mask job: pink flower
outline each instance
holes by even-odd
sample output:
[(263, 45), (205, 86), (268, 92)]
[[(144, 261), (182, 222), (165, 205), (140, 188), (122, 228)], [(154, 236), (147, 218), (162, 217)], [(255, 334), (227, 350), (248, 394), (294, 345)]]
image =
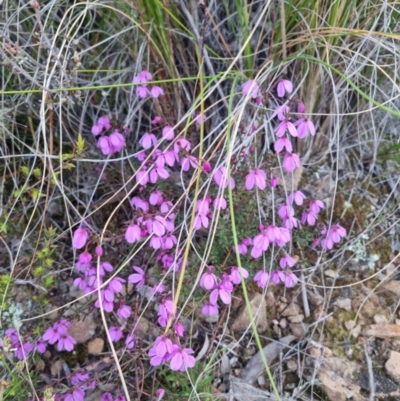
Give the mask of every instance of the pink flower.
[(242, 87), (242, 90), (245, 95), (249, 95), (254, 99), (258, 97), (259, 96), (260, 88), (259, 84), (254, 80), (249, 80), (245, 82)]
[(298, 156), (294, 153), (286, 153), (284, 157), (283, 163), (283, 167), (289, 172), (292, 173), (296, 168), (301, 166), (300, 160)]
[[(224, 189), (227, 188), (228, 184), (228, 173), (226, 167), (223, 166), (218, 169), (214, 174), (214, 179), (217, 185)], [(235, 182), (233, 178), (231, 176), (230, 181), (230, 186), (233, 190), (235, 187)]]
[(210, 295), (210, 303), (212, 304), (216, 304), (219, 297), (223, 303), (227, 305), (231, 303), (231, 296), (230, 292), (226, 290), (222, 284), (222, 283), (215, 285)]
[(297, 137), (298, 135), (295, 125), (287, 118), (285, 118), (275, 129), (274, 131), (277, 136), (278, 137), (282, 137), (285, 135), (286, 131), (287, 129), (293, 137)]
[(269, 275), (267, 272), (263, 271), (258, 271), (260, 272), (257, 272), (254, 278), (254, 280), (257, 284), (257, 286), (261, 288), (265, 288), (267, 285), (269, 281)]
[(134, 83), (147, 83), (148, 81), (152, 81), (152, 75), (149, 71), (145, 70), (142, 71), (134, 77), (133, 82)]
[(207, 116), (200, 114), (202, 113), (196, 112), (194, 116), (194, 119), (197, 126), (198, 124), (198, 126), (207, 119)]
[(111, 122), (109, 117), (107, 116), (102, 116), (98, 119), (97, 123), (107, 130), (109, 130), (111, 127)]
[(47, 349), (45, 342), (41, 339), (39, 340), (38, 341), (36, 345), (36, 349), (38, 353), (39, 352), (40, 354), (44, 354), (42, 353), (46, 352), (46, 347)]
[(310, 211), (314, 213), (314, 214), (318, 214), (320, 211), (320, 209), (323, 209), (325, 207), (323, 202), (320, 200), (311, 200), (310, 205)]
[(198, 167), (198, 161), (196, 157), (191, 155), (187, 156), (189, 157), (184, 157), (182, 158), (180, 164), (181, 162), (182, 170), (185, 171), (189, 171), (190, 167), (190, 166), (195, 169)]
[(58, 351), (63, 351), (64, 349), (69, 352), (71, 352), (74, 348), (75, 343), (76, 345), (76, 340), (71, 336), (66, 334), (62, 334), (64, 335), (61, 335), (58, 341), (57, 348)]
[(285, 273), (281, 271), (274, 270), (273, 272), (272, 270), (270, 277), (272, 282), (277, 285), (280, 282), (284, 283), (285, 281)]
[(16, 350), (15, 349), (14, 355), (20, 360), (24, 360), (33, 349), (34, 348), (32, 344), (28, 343), (23, 344), (19, 343)]
[(274, 176), (273, 176), (270, 181), (270, 186), (273, 188), (277, 186), (278, 184), (278, 178)]
[(99, 124), (94, 124), (91, 129), (91, 131), (94, 136), (98, 136), (102, 131), (103, 130), (103, 126)]
[(154, 97), (152, 98), (157, 98), (162, 95), (164, 95), (164, 92), (162, 88), (158, 86), (153, 86), (150, 91), (150, 96)]
[(117, 315), (118, 317), (126, 319), (129, 318), (129, 317), (131, 313), (131, 307), (126, 305), (121, 305), (117, 311)]
[(176, 334), (180, 337), (182, 337), (184, 333), (184, 327), (182, 323), (179, 322), (175, 324), (174, 329)]
[(293, 151), (293, 148), (290, 140), (285, 136), (283, 136), (276, 141), (274, 145), (274, 150), (275, 148), (276, 153), (280, 153), (283, 149), (287, 149), (285, 150), (290, 153)]
[(218, 309), (219, 311), (218, 305), (210, 303), (206, 303), (202, 308), (202, 313), (205, 315), (211, 316), (218, 315)]
[(307, 198), (306, 197), (301, 191), (295, 191), (289, 195), (288, 198), (289, 203), (292, 204), (294, 200), (294, 202), (298, 205), (302, 205), (303, 204), (303, 200)]
[(303, 224), (307, 223), (308, 225), (313, 226), (316, 224), (317, 217), (313, 212), (309, 211), (310, 212), (303, 212), (301, 220), (302, 225)]
[(286, 119), (290, 110), (290, 107), (287, 105), (279, 105), (275, 110), (273, 117), (277, 116), (280, 121), (282, 121)]
[(112, 153), (118, 152), (124, 148), (125, 144), (125, 140), (123, 136), (116, 130), (109, 136), (109, 143), (111, 144), (113, 151)]
[(147, 97), (150, 93), (147, 87), (143, 85), (136, 87), (136, 95), (141, 98), (143, 99)]
[(113, 342), (117, 342), (121, 339), (123, 335), (122, 331), (119, 327), (115, 327), (113, 326), (109, 328), (109, 333), (110, 337)]
[(157, 400), (155, 401), (159, 401), (164, 397), (165, 393), (165, 390), (161, 388), (157, 390), (156, 393)]
[(264, 190), (266, 186), (266, 175), (264, 171), (260, 169), (256, 168), (256, 169), (250, 171), (246, 178), (245, 188), (248, 190), (254, 189), (253, 188), (255, 184), (260, 190)]
[(113, 401), (113, 398), (111, 393), (107, 392), (105, 394), (104, 392), (100, 399), (100, 401)]
[(296, 262), (295, 261), (291, 256), (286, 254), (280, 260), (279, 264), (281, 268), (286, 268), (286, 266), (292, 267), (294, 266)]
[(285, 96), (285, 92), (290, 93), (288, 94), (292, 93), (293, 89), (293, 87), (292, 83), (288, 80), (285, 80), (283, 79), (279, 81), (277, 85), (277, 93), (279, 97), (283, 97)]
[(138, 289), (142, 287), (144, 285), (145, 281), (145, 273), (141, 268), (137, 266), (133, 266), (133, 269), (138, 273), (131, 274), (128, 278), (128, 282), (135, 283)]
[(191, 143), (185, 138), (181, 137), (177, 139), (174, 144), (174, 150), (176, 154), (179, 154), (179, 151), (182, 150), (189, 152), (191, 148)]
[(216, 210), (220, 210), (221, 209), (225, 210), (227, 206), (227, 203), (225, 199), (221, 196), (222, 197), (216, 197), (213, 202), (213, 205)]
[(129, 349), (133, 349), (136, 343), (135, 338), (133, 334), (128, 334), (125, 340), (125, 344), (128, 350)]
[[(238, 245), (238, 253), (242, 255), (243, 255), (247, 254), (248, 250), (247, 246), (252, 244), (253, 242), (251, 238), (244, 238)], [(234, 249), (233, 247), (234, 251), (236, 251), (235, 247)]]
[(287, 288), (290, 288), (294, 286), (298, 281), (298, 279), (296, 275), (292, 272), (285, 272), (285, 276), (284, 283)]
[(207, 172), (205, 173), (210, 173), (211, 169), (212, 169), (211, 165), (208, 161), (204, 161), (202, 167), (203, 171)]
[(208, 266), (208, 269), (211, 270), (202, 274), (199, 285), (207, 290), (211, 290), (217, 282), (217, 278), (215, 274), (212, 273), (212, 270), (213, 266)]
[(168, 125), (164, 127), (162, 131), (162, 137), (167, 140), (170, 140), (174, 139), (174, 132), (172, 127)]
[(326, 238), (321, 241), (321, 244), (322, 248), (328, 249), (332, 249), (334, 244), (335, 243), (339, 243), (341, 239), (341, 238), (346, 236), (346, 229), (339, 225), (333, 225), (328, 231), (326, 235)]
[(170, 369), (174, 371), (184, 371), (185, 369), (194, 367), (196, 362), (195, 358), (190, 355), (194, 353), (195, 352), (191, 349), (187, 348), (182, 349), (178, 346), (174, 347), (173, 355), (170, 361)]
[(138, 171), (136, 175), (136, 182), (141, 185), (144, 186), (149, 182), (149, 173), (145, 167), (144, 167)]
[(313, 136), (315, 135), (315, 127), (313, 123), (309, 120), (307, 118), (303, 118), (297, 121), (293, 124), (297, 127), (298, 136), (299, 138), (303, 138), (307, 136), (308, 132)]
[(162, 117), (158, 116), (156, 116), (151, 122), (153, 125), (157, 124), (162, 121)]
[(256, 236), (253, 240), (253, 247), (251, 253), (252, 258), (256, 258), (260, 257), (263, 253), (263, 252), (267, 250), (270, 242), (267, 235), (265, 231), (262, 232), (262, 233)]
[(112, 146), (109, 140), (109, 137), (105, 136), (103, 136), (98, 139), (97, 145), (100, 149), (104, 155), (108, 155), (112, 153)]
[[(85, 392), (83, 388), (79, 387), (75, 389), (74, 389), (72, 393), (69, 393), (65, 396), (64, 401), (84, 401), (85, 396)], [(102, 399), (101, 401), (103, 401)]]
[(101, 246), (102, 245), (97, 245), (95, 249), (95, 252), (98, 257), (101, 257), (103, 254), (103, 250)]
[(85, 227), (80, 227), (74, 232), (73, 236), (72, 243), (73, 248), (78, 249), (80, 249), (84, 247), (88, 239), (89, 235), (88, 231)]
[(125, 238), (127, 242), (132, 244), (136, 242), (140, 239), (141, 239), (141, 230), (139, 226), (131, 224), (131, 225), (128, 226), (127, 229), (125, 233)]
[(158, 141), (155, 135), (151, 133), (145, 133), (139, 141), (139, 144), (145, 149), (149, 149), (152, 147), (156, 147), (158, 143)]
[(153, 191), (155, 192), (152, 192), (149, 199), (149, 203), (152, 205), (161, 205), (161, 204), (163, 201), (163, 197), (162, 193), (158, 191)]
[(231, 266), (231, 269), (230, 278), (233, 284), (237, 284), (236, 285), (241, 283), (241, 276), (244, 278), (248, 278), (249, 274), (247, 270), (241, 267)]

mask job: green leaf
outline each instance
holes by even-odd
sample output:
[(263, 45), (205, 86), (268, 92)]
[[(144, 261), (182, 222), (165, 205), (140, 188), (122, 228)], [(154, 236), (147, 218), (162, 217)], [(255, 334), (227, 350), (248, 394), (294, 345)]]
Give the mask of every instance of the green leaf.
[(78, 139), (76, 143), (77, 148), (79, 153), (81, 153), (84, 149), (85, 145), (85, 141), (80, 133), (79, 135), (78, 133)]

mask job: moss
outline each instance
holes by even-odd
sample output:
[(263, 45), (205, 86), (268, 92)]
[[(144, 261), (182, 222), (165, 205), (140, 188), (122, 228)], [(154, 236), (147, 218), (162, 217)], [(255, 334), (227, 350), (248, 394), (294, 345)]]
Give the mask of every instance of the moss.
[(367, 254), (370, 255), (375, 255), (373, 254), (379, 255), (380, 259), (379, 260), (381, 263), (386, 264), (390, 262), (391, 258), (391, 254), (392, 250), (391, 245), (391, 241), (390, 237), (386, 237), (380, 236), (378, 239), (372, 242), (367, 245)]

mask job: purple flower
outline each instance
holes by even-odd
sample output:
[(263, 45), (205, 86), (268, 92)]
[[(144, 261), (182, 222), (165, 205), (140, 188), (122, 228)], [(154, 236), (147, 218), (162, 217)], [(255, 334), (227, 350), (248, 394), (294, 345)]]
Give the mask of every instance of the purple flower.
[(145, 272), (141, 268), (137, 266), (133, 266), (133, 270), (134, 270), (138, 273), (131, 274), (128, 278), (128, 282), (135, 283), (138, 289), (142, 287), (144, 285), (145, 281)]
[(124, 283), (126, 280), (119, 277), (114, 277), (109, 283), (108, 287), (111, 291), (115, 293), (119, 293), (121, 292), (123, 288), (122, 283)]
[(28, 343), (23, 344), (19, 343), (14, 353), (16, 357), (20, 360), (24, 360), (33, 349), (34, 348), (32, 344)]
[(108, 155), (112, 153), (112, 145), (110, 142), (109, 137), (105, 136), (103, 136), (98, 139), (97, 146), (101, 151), (104, 155)]
[(290, 173), (292, 173), (296, 168), (301, 166), (300, 160), (298, 156), (294, 153), (286, 153), (284, 157), (283, 163), (283, 167)]
[(89, 235), (87, 229), (83, 227), (79, 227), (73, 234), (72, 245), (75, 249), (80, 249), (84, 247), (88, 239)]
[(301, 191), (295, 191), (288, 196), (288, 201), (291, 205), (293, 202), (294, 201), (297, 205), (301, 205), (303, 204), (303, 200), (307, 198), (306, 197)]
[(143, 85), (136, 87), (136, 95), (141, 98), (143, 99), (147, 97), (150, 93), (147, 87)]
[(150, 96), (152, 96), (153, 98), (157, 98), (161, 95), (164, 95), (164, 92), (162, 88), (158, 86), (153, 86), (150, 91)]
[(273, 176), (270, 181), (270, 186), (273, 188), (277, 186), (278, 184), (278, 178), (274, 176)]
[(76, 343), (76, 340), (71, 336), (67, 334), (62, 334), (59, 339), (58, 341), (57, 348), (58, 351), (63, 351), (64, 349), (69, 352), (73, 350)]
[(217, 282), (217, 278), (215, 274), (212, 273), (212, 270), (213, 266), (208, 266), (208, 268), (210, 271), (203, 273), (203, 274), (200, 279), (200, 286), (201, 286), (207, 290), (211, 290)]
[(346, 229), (339, 225), (333, 225), (328, 231), (325, 238), (321, 240), (321, 244), (322, 248), (328, 249), (332, 249), (334, 244), (335, 243), (339, 243), (341, 239), (341, 238), (346, 236)]
[(219, 297), (223, 303), (227, 305), (231, 303), (231, 295), (229, 291), (228, 292), (221, 282), (220, 284), (215, 285), (210, 295), (210, 303), (212, 304), (216, 304)]
[(102, 245), (97, 245), (95, 249), (95, 252), (98, 257), (101, 257), (103, 254), (103, 250), (101, 246)]
[(248, 278), (249, 275), (247, 270), (241, 267), (231, 266), (231, 269), (230, 278), (233, 284), (237, 284), (236, 285), (241, 283), (241, 276), (244, 278)]
[(276, 153), (279, 153), (285, 148), (287, 152), (291, 153), (293, 150), (293, 148), (290, 140), (285, 136), (283, 136), (276, 141), (274, 145), (274, 150), (275, 148)]
[(84, 401), (85, 396), (85, 392), (81, 387), (79, 387), (72, 391), (72, 393), (69, 393), (65, 396), (64, 401)]
[(104, 392), (100, 399), (100, 401), (113, 401), (113, 398), (111, 393), (107, 392), (105, 394)]
[(125, 340), (125, 344), (128, 350), (129, 349), (133, 349), (136, 343), (135, 338), (133, 334), (128, 334)]
[(110, 120), (108, 116), (102, 116), (98, 119), (97, 123), (107, 130), (111, 128), (111, 124)]
[(281, 268), (286, 268), (286, 266), (294, 267), (292, 266), (294, 266), (296, 262), (295, 261), (290, 255), (286, 254), (280, 260), (279, 264)]
[(177, 322), (174, 327), (175, 333), (180, 337), (182, 337), (184, 333), (184, 327), (182, 323), (178, 322)]
[(173, 351), (173, 355), (170, 361), (170, 369), (174, 371), (184, 371), (185, 369), (194, 367), (196, 362), (195, 358), (190, 355), (194, 353), (195, 352), (191, 349), (187, 348), (182, 349), (178, 346), (175, 345), (175, 350)]
[(174, 144), (174, 150), (176, 154), (178, 154), (180, 150), (184, 150), (188, 152), (190, 151), (191, 147), (191, 143), (185, 138), (181, 137), (176, 140)]
[(321, 211), (319, 210), (325, 208), (324, 203), (320, 200), (311, 200), (310, 205), (310, 211), (314, 213), (315, 214), (317, 214)]
[(109, 142), (112, 148), (112, 153), (114, 153), (118, 152), (124, 148), (125, 144), (125, 138), (122, 136), (123, 135), (116, 130), (109, 136)]
[(158, 141), (155, 135), (150, 133), (145, 133), (139, 141), (139, 144), (145, 149), (149, 149), (152, 147), (156, 147), (158, 143)]
[(307, 211), (309, 212), (303, 212), (301, 220), (301, 223), (304, 224), (306, 223), (310, 225), (310, 226), (314, 226), (316, 224), (317, 216), (311, 211)]
[(126, 319), (129, 318), (129, 317), (131, 313), (131, 307), (126, 305), (121, 305), (117, 311), (117, 315), (118, 317)]
[(260, 190), (264, 190), (266, 186), (266, 175), (264, 171), (260, 169), (256, 168), (256, 169), (250, 171), (246, 178), (245, 188), (248, 190), (254, 189), (253, 188), (255, 184)]
[(145, 70), (142, 71), (134, 77), (133, 82), (134, 83), (147, 83), (148, 81), (152, 81), (152, 75), (149, 71)]
[(270, 276), (268, 275), (270, 274), (264, 271), (260, 271), (258, 272), (257, 272), (254, 278), (254, 280), (260, 288), (265, 288), (269, 281)]
[(165, 394), (165, 390), (161, 388), (157, 390), (156, 393), (157, 401), (159, 401), (163, 398)]
[(292, 272), (286, 272), (285, 275), (284, 283), (287, 288), (290, 288), (294, 286), (298, 281), (298, 279), (296, 275)]
[(254, 80), (248, 80), (243, 84), (242, 89), (243, 92), (246, 96), (249, 95), (254, 99), (258, 97), (259, 96), (260, 88), (259, 84)]
[(128, 226), (126, 231), (125, 234), (125, 238), (127, 242), (132, 244), (136, 242), (141, 239), (141, 234), (142, 232), (139, 226), (132, 224)]
[(218, 311), (219, 309), (217, 304), (213, 304), (209, 302), (210, 303), (206, 303), (202, 308), (202, 313), (205, 315), (213, 316), (214, 315), (218, 315)]
[(174, 132), (172, 127), (168, 125), (164, 127), (162, 131), (162, 137), (167, 140), (170, 140), (174, 139)]
[(102, 131), (103, 130), (103, 126), (97, 123), (98, 124), (94, 124), (91, 129), (92, 134), (95, 136), (99, 135)]
[(283, 79), (279, 81), (277, 85), (277, 93), (279, 97), (283, 97), (285, 96), (285, 92), (290, 93), (288, 94), (292, 93), (293, 89), (293, 87), (292, 83), (288, 80), (285, 80)]
[[(214, 179), (217, 185), (224, 189), (227, 188), (228, 184), (228, 173), (226, 167), (222, 166), (214, 173)], [(233, 178), (231, 176), (230, 181), (230, 185), (233, 190), (235, 187), (235, 182)]]
[(117, 342), (121, 339), (123, 335), (122, 330), (118, 327), (113, 326), (109, 328), (109, 333), (110, 337), (113, 342)]
[(299, 138), (303, 138), (307, 136), (308, 132), (313, 136), (315, 135), (315, 127), (313, 123), (309, 120), (307, 118), (303, 118), (294, 122), (294, 124), (297, 128), (298, 136)]
[(44, 340), (40, 339), (40, 341), (39, 339), (36, 345), (36, 349), (38, 353), (42, 354), (46, 352), (46, 344)]
[(282, 137), (285, 135), (286, 131), (287, 129), (293, 137), (297, 137), (298, 135), (295, 125), (287, 118), (285, 118), (274, 130), (277, 137)]
[(284, 272), (275, 270), (273, 271), (272, 271), (270, 276), (271, 280), (274, 284), (279, 284), (279, 282), (285, 283), (285, 277), (286, 277)]
[(74, 373), (71, 377), (71, 384), (74, 386), (78, 386), (88, 381), (89, 380), (89, 376), (87, 373), (83, 373), (77, 372), (78, 373)]

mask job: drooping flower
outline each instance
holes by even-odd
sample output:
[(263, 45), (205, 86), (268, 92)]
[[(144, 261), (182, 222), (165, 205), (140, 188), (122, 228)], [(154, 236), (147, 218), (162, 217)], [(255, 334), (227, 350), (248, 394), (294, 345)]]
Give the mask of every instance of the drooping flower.
[(118, 327), (113, 326), (109, 328), (109, 333), (110, 337), (113, 342), (117, 342), (122, 338), (123, 334), (122, 330)]
[(288, 201), (291, 205), (293, 202), (294, 201), (297, 205), (301, 205), (303, 204), (303, 200), (307, 198), (306, 197), (301, 191), (297, 190), (298, 191), (295, 191), (288, 196)]
[(206, 303), (202, 308), (202, 313), (205, 315), (211, 316), (218, 315), (218, 313), (219, 309), (217, 304), (213, 304), (209, 302), (210, 303)]
[(300, 160), (298, 155), (294, 153), (286, 153), (284, 157), (283, 163), (283, 167), (285, 168), (287, 172), (292, 173), (296, 168), (301, 166)]
[(286, 149), (287, 152), (291, 153), (293, 150), (292, 144), (290, 140), (285, 136), (284, 136), (280, 138), (274, 143), (274, 148), (276, 152), (276, 153), (280, 153), (283, 149)]
[(281, 121), (279, 125), (276, 127), (274, 131), (277, 137), (283, 137), (287, 130), (293, 137), (297, 137), (298, 135), (295, 125), (288, 119), (290, 118), (285, 118), (285, 119)]
[(268, 275), (270, 274), (264, 271), (260, 271), (258, 272), (257, 272), (254, 278), (254, 280), (257, 284), (257, 286), (261, 288), (265, 288), (267, 285), (269, 281), (270, 276)]
[(162, 88), (158, 86), (153, 86), (150, 91), (150, 96), (154, 98), (158, 98), (159, 96), (164, 95), (164, 92)]
[(281, 268), (286, 268), (286, 266), (292, 267), (294, 266), (296, 262), (295, 261), (290, 255), (286, 254), (280, 259), (279, 264)]
[(232, 283), (237, 285), (241, 283), (241, 277), (246, 278), (248, 278), (249, 274), (247, 270), (241, 267), (233, 266), (231, 266), (231, 270), (230, 277)]
[(109, 140), (109, 137), (105, 136), (103, 136), (99, 138), (97, 143), (98, 149), (99, 147), (103, 154), (104, 155), (108, 155), (112, 153), (112, 146)]
[(294, 124), (297, 128), (298, 137), (301, 138), (305, 138), (308, 134), (309, 132), (313, 137), (316, 133), (314, 124), (310, 120), (306, 118), (302, 118), (302, 119), (295, 121)]
[(255, 184), (260, 190), (264, 190), (266, 186), (266, 173), (262, 170), (257, 168), (255, 169), (250, 171), (246, 178), (245, 188), (248, 190), (254, 189), (253, 188)]
[(283, 79), (279, 81), (277, 85), (277, 93), (279, 97), (283, 97), (285, 96), (285, 92), (290, 93), (288, 94), (292, 93), (293, 89), (293, 84), (288, 80)]
[(254, 99), (255, 99), (259, 96), (260, 92), (260, 87), (258, 83), (254, 80), (248, 80), (243, 84), (242, 89), (243, 92), (246, 96), (249, 95)]
[(325, 208), (324, 203), (320, 200), (311, 200), (310, 205), (310, 211), (314, 213), (315, 214), (317, 214), (321, 211), (319, 210)]
[(74, 232), (73, 236), (72, 245), (75, 249), (80, 249), (84, 247), (88, 239), (89, 235), (88, 230), (84, 227), (80, 227)]
[(141, 230), (139, 226), (132, 224), (130, 224), (127, 228), (127, 229), (125, 233), (125, 238), (127, 242), (132, 244), (136, 242), (140, 239), (141, 239)]
[(183, 349), (175, 345), (174, 348), (173, 355), (170, 361), (170, 369), (174, 371), (184, 371), (185, 369), (194, 367), (196, 362), (195, 358), (191, 354), (195, 353), (192, 349), (186, 348)]
[[(226, 168), (227, 167), (221, 166), (214, 174), (214, 180), (218, 186), (219, 186), (224, 189), (227, 188), (228, 184), (228, 172)], [(229, 182), (231, 189), (235, 189), (235, 182), (233, 178), (231, 177)]]
[(170, 140), (174, 139), (174, 132), (172, 127), (168, 125), (164, 127), (162, 131), (162, 137), (167, 140)]

